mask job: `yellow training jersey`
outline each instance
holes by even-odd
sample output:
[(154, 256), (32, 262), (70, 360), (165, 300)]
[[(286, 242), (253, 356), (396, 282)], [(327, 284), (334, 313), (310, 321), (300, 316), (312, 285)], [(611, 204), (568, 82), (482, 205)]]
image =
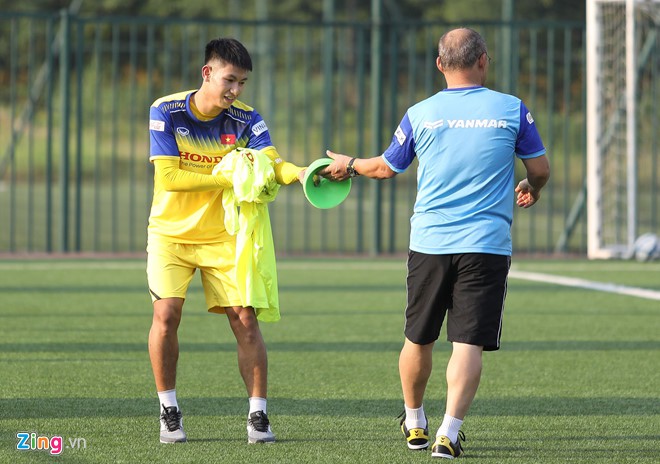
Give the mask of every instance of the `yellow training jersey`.
[[(179, 169), (196, 173), (211, 175), (214, 168), (226, 154), (239, 147), (261, 150), (272, 146), (269, 131), (263, 118), (251, 107), (236, 100), (232, 106), (213, 119), (208, 120), (198, 117), (199, 113), (191, 108), (190, 98), (196, 90), (190, 90), (161, 98), (155, 101), (150, 109), (150, 160), (179, 158)], [(153, 199), (148, 228), (149, 237), (180, 243), (214, 243), (232, 239), (225, 229), (222, 202), (222, 190), (196, 191), (166, 191), (160, 180), (155, 176)]]

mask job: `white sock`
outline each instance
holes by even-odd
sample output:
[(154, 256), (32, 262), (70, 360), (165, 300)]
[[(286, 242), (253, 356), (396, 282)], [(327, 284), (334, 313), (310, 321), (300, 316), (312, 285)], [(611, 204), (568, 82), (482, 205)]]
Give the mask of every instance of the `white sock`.
[(423, 405), (416, 409), (410, 408), (404, 404), (406, 416), (405, 425), (407, 429), (418, 428), (426, 428), (427, 423), (424, 411)]
[(160, 403), (159, 407), (162, 412), (163, 406), (166, 407), (176, 406), (178, 411), (179, 408), (176, 397), (176, 389), (166, 390), (167, 391), (158, 392), (159, 401)]
[(458, 439), (458, 434), (460, 430), (463, 420), (458, 419), (449, 415), (445, 414), (443, 421), (441, 425), (436, 434), (436, 436), (443, 435), (448, 437), (452, 443), (456, 443)]
[(267, 401), (265, 398), (257, 397), (250, 397), (249, 400), (249, 411), (248, 415), (254, 412), (258, 411), (262, 411), (266, 414), (266, 405)]

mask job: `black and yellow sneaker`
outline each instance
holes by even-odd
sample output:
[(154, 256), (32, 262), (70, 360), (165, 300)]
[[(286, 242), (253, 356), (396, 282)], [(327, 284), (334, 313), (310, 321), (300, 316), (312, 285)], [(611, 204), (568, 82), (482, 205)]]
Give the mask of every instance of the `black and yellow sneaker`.
[(398, 417), (401, 417), (400, 426), (401, 424), (401, 429), (407, 441), (408, 448), (412, 450), (426, 450), (429, 446), (428, 425), (424, 428), (416, 428), (408, 429), (405, 424), (406, 414), (405, 416), (405, 411)]
[(449, 438), (443, 435), (436, 436), (436, 439), (432, 447), (432, 457), (436, 457), (449, 459), (453, 459), (460, 456), (463, 452), (461, 441), (466, 441), (464, 433), (460, 431), (456, 442), (451, 442)]

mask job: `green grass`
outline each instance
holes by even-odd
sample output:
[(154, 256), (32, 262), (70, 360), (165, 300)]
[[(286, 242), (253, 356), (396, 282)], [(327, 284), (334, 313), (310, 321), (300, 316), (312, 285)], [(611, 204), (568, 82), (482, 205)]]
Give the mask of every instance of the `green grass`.
[[(181, 351), (177, 390), (189, 439), (188, 444), (168, 446), (158, 443), (158, 404), (147, 352), (147, 335), (152, 317), (143, 260), (11, 260), (0, 262), (0, 462), (25, 463), (53, 462), (338, 463), (429, 462), (431, 453), (407, 451), (395, 417), (403, 409), (396, 362), (402, 341), (405, 274), (404, 260), (279, 260), (281, 322), (261, 325), (269, 348), (270, 377), (269, 414), (279, 441), (271, 446), (247, 446), (245, 433), (246, 395), (237, 370), (235, 343), (224, 317), (206, 313), (198, 278), (189, 294), (180, 331)], [(660, 454), (660, 332), (660, 310), (658, 301), (510, 279), (501, 351), (486, 354), (482, 385), (463, 427), (467, 437), (465, 462), (495, 463), (572, 462), (652, 463)], [(640, 286), (660, 291), (660, 263), (513, 260), (516, 269)], [(433, 434), (443, 414), (445, 364), (451, 350), (443, 335), (435, 350), (435, 366), (425, 403)], [(54, 458), (45, 451), (17, 451), (17, 432), (33, 432), (47, 437), (85, 438), (86, 449), (67, 449)]]

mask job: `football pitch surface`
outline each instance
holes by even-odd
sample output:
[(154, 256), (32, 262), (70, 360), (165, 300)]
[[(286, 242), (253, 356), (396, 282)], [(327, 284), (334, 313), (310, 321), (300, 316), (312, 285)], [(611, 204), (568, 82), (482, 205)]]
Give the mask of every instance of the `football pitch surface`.
[[(269, 414), (278, 442), (272, 445), (247, 445), (246, 432), (247, 397), (237, 368), (235, 342), (225, 317), (207, 313), (198, 276), (189, 292), (179, 333), (180, 347), (177, 393), (189, 442), (168, 446), (158, 442), (158, 404), (146, 345), (152, 316), (143, 259), (0, 260), (0, 463), (72, 462), (77, 463), (412, 463), (433, 461), (430, 451), (408, 451), (396, 417), (403, 409), (398, 373), (398, 356), (403, 340), (403, 312), (405, 305), (405, 259), (357, 259), (279, 259), (281, 322), (261, 324), (269, 354)], [(501, 351), (485, 354), (481, 387), (463, 426), (465, 455), (458, 461), (486, 463), (657, 463), (660, 459), (660, 299), (660, 263), (527, 260), (514, 258), (505, 313)], [(439, 426), (444, 409), (444, 368), (451, 349), (443, 331), (435, 347), (434, 368), (425, 403), (432, 435)], [(624, 287), (569, 285), (562, 278), (638, 287), (651, 292), (637, 296), (618, 291)], [(50, 439), (49, 449), (31, 449), (38, 436)], [(61, 454), (50, 455), (59, 444), (61, 436)]]

